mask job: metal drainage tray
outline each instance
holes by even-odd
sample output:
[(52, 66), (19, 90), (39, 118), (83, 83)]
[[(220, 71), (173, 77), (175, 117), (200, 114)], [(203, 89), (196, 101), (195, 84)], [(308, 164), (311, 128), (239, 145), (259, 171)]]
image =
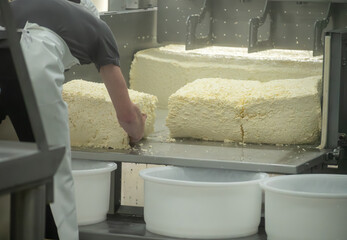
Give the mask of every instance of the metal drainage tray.
[(73, 148), (72, 157), (76, 159), (85, 159), (109, 161), (123, 162), (142, 163), (197, 167), (216, 168), (223, 168), (239, 170), (269, 172), (276, 173), (293, 174), (306, 171), (317, 165), (321, 164), (324, 160), (328, 150), (319, 150), (315, 146), (299, 145), (278, 146), (272, 145), (250, 144), (217, 142), (196, 140), (192, 139), (173, 139), (169, 137), (169, 130), (165, 125), (165, 121), (167, 114), (167, 110), (159, 109), (156, 114), (155, 132), (128, 150), (99, 149), (93, 148)]

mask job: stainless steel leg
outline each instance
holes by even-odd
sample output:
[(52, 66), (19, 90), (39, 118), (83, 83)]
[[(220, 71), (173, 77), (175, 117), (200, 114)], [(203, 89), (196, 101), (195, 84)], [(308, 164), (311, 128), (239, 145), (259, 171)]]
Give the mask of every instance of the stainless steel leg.
[(44, 239), (45, 223), (45, 211), (46, 199), (45, 184), (34, 188), (21, 191), (20, 192), (12, 193), (11, 198), (11, 240), (40, 240)]

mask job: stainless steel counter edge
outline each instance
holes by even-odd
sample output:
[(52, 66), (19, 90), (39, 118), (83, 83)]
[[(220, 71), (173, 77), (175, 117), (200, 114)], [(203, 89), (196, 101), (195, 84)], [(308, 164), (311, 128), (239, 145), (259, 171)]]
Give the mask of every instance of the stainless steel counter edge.
[(192, 167), (215, 168), (219, 168), (239, 170), (249, 171), (266, 172), (276, 173), (293, 174), (303, 172), (323, 162), (326, 151), (323, 150), (317, 155), (309, 161), (297, 165), (275, 164), (248, 162), (241, 162), (212, 159), (186, 158), (178, 157), (156, 156), (130, 154), (110, 152), (102, 152), (104, 153), (94, 152), (72, 151), (72, 158), (75, 159), (98, 160), (105, 161), (124, 162), (133, 163), (152, 164), (165, 165), (170, 165)]

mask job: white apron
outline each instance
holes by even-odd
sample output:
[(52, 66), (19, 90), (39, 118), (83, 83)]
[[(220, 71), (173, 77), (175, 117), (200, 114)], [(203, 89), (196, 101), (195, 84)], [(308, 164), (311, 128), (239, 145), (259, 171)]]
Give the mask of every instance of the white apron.
[(76, 58), (72, 56), (65, 42), (56, 34), (50, 30), (35, 24), (27, 23), (23, 31), (20, 43), (28, 69), (37, 101), (47, 139), (49, 145), (64, 145), (66, 148), (66, 152), (61, 164), (54, 177), (54, 201), (51, 205), (52, 213), (57, 227), (60, 240), (78, 240), (78, 227), (77, 222), (74, 189), (71, 167), (71, 155), (67, 105), (62, 98), (62, 86), (64, 82), (64, 70), (68, 69), (79, 62)]

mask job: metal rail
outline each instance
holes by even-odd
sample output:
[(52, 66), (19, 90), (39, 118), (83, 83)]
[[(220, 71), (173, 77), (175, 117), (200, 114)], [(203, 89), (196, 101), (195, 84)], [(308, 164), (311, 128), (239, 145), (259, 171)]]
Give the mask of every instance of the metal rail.
[(0, 0), (0, 7), (1, 13), (0, 15), (5, 25), (8, 40), (7, 42), (12, 55), (12, 59), (16, 70), (17, 76), (21, 90), (23, 96), (25, 101), (26, 109), (28, 109), (28, 113), (35, 140), (39, 149), (42, 151), (48, 151), (49, 148), (44, 130), (42, 121), (38, 106), (35, 98), (33, 88), (30, 80), (29, 73), (27, 69), (23, 53), (22, 53), (17, 30), (14, 20), (11, 8), (10, 8), (8, 0)]

